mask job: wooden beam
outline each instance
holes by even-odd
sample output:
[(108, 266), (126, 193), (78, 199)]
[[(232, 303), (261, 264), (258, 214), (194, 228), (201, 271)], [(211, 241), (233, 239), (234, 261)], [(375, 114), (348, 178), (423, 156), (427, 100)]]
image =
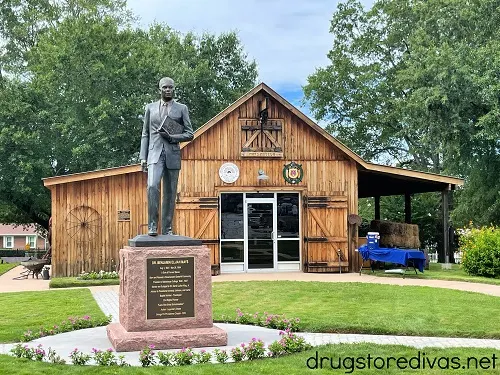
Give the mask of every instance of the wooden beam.
[(411, 215), (412, 217), (411, 208), (411, 197), (410, 193), (405, 193), (405, 223), (410, 224), (412, 223)]
[(78, 173), (66, 175), (51, 177), (42, 179), (45, 187), (48, 187), (54, 185), (73, 182), (113, 176), (120, 175), (137, 172), (141, 172), (141, 166), (137, 164), (131, 165), (100, 170)]
[(255, 131), (245, 144), (242, 147), (242, 148), (249, 147), (251, 144), (257, 137), (261, 132), (262, 131), (259, 130)]
[(449, 191), (445, 189), (442, 193), (442, 204), (443, 236), (443, 240), (442, 259), (445, 263), (449, 263), (450, 259), (449, 248)]
[(380, 220), (380, 196), (376, 196), (374, 197), (375, 203), (375, 220)]

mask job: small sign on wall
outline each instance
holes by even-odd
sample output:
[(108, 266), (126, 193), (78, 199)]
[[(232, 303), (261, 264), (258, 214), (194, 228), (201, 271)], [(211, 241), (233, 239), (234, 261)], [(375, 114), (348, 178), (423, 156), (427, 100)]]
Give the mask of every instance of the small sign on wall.
[(130, 221), (130, 210), (118, 210), (118, 221)]

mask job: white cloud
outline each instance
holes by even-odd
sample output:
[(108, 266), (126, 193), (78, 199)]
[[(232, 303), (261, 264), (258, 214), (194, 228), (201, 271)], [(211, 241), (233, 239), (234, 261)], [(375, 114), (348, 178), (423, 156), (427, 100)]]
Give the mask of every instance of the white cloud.
[[(166, 23), (175, 30), (182, 32), (192, 31), (198, 33), (204, 32), (217, 33), (236, 30), (250, 58), (255, 59), (258, 65), (259, 80), (263, 81), (281, 93), (289, 88), (295, 90), (306, 83), (307, 76), (313, 73), (317, 67), (325, 66), (328, 62), (326, 55), (331, 48), (331, 37), (329, 33), (330, 21), (338, 1), (309, 0), (305, 1), (289, 0), (247, 0), (243, 1), (217, 0), (207, 1), (197, 0), (129, 0), (128, 3), (133, 12), (140, 17), (142, 26), (146, 27), (154, 21)], [(363, 0), (364, 3), (371, 4), (374, 0)]]

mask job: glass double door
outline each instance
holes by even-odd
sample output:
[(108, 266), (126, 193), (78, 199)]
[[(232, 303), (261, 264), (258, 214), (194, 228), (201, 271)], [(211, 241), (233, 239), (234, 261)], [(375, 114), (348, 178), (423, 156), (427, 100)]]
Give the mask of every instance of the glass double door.
[(282, 270), (286, 271), (300, 270), (300, 201), (299, 194), (294, 192), (260, 193), (249, 193), (221, 193), (220, 218), (220, 250), (221, 272), (250, 272), (254, 270)]
[(276, 203), (274, 199), (264, 198), (249, 198), (245, 200), (246, 218), (246, 227), (247, 257), (245, 266), (246, 270), (253, 270), (276, 269), (277, 265), (276, 232), (277, 223), (275, 214), (276, 210)]

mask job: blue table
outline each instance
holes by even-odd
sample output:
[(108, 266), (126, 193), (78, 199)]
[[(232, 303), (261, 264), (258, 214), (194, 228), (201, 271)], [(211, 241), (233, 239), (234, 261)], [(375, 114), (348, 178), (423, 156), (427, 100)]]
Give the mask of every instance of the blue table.
[[(370, 260), (377, 261), (394, 263), (402, 265), (407, 268), (410, 262), (416, 270), (417, 268), (423, 273), (426, 260), (424, 253), (416, 249), (383, 248), (379, 248), (369, 249), (367, 245), (362, 245), (358, 250), (364, 260)], [(359, 272), (361, 273), (362, 266)]]

